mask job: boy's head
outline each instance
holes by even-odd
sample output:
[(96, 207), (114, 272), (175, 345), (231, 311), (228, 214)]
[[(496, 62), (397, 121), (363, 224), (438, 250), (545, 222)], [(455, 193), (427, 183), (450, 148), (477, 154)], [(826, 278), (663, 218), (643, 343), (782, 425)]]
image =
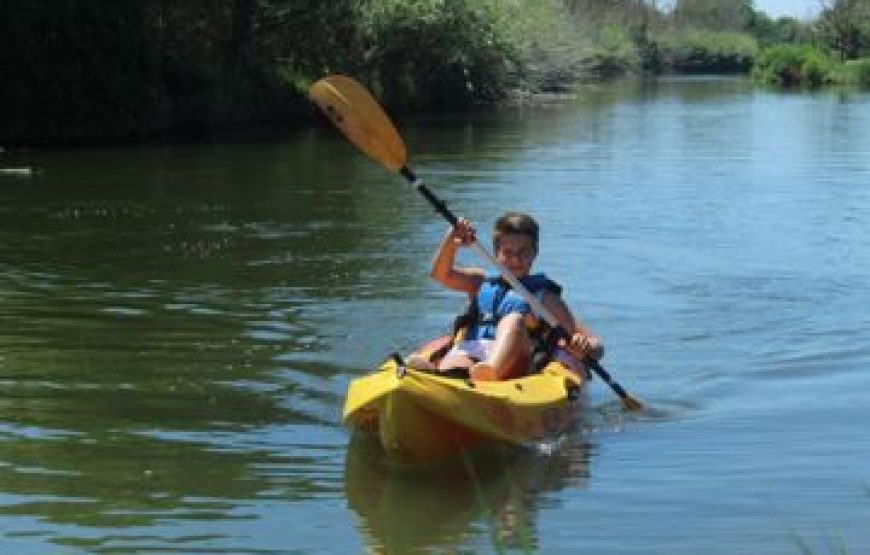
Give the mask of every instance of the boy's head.
[(530, 271), (532, 263), (538, 252), (539, 227), (536, 221), (526, 214), (511, 212), (503, 215), (495, 223), (493, 235), (493, 246), (497, 259), (516, 275), (522, 277)]
[(508, 212), (501, 216), (496, 222), (494, 226), (493, 239), (493, 247), (495, 251), (499, 250), (502, 235), (511, 234), (527, 235), (531, 239), (535, 254), (538, 252), (539, 232), (539, 227), (536, 221), (530, 216), (526, 214), (517, 212)]

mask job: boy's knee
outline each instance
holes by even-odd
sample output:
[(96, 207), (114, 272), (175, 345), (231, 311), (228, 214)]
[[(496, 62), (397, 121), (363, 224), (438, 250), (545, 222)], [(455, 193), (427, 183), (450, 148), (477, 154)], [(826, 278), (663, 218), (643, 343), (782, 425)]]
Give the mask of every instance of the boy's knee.
[(526, 332), (526, 330), (522, 314), (518, 313), (510, 313), (501, 319), (498, 325), (498, 330), (505, 332), (515, 332), (519, 331)]

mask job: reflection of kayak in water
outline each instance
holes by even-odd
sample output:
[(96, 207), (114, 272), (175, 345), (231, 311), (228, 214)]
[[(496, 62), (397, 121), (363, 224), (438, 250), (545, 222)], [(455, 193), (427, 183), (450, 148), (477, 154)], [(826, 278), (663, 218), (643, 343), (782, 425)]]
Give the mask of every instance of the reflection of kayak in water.
[(425, 473), (423, 477), (415, 476), (412, 471), (389, 464), (375, 439), (368, 436), (355, 436), (348, 449), (345, 465), (344, 485), (348, 505), (359, 517), (361, 528), (372, 553), (409, 553), (418, 548), (461, 545), (470, 523), (480, 517), (479, 505), (475, 500), (475, 490), (460, 465)]
[[(536, 505), (542, 493), (562, 490), (567, 487), (583, 487), (587, 479), (589, 448), (587, 444), (565, 441), (554, 454), (548, 455), (522, 450), (486, 449), (431, 465), (399, 466), (382, 450), (377, 439), (370, 436), (356, 435), (349, 445), (345, 461), (344, 486), (348, 505), (356, 514), (369, 551), (376, 553), (409, 553), (418, 550), (442, 552), (475, 552), (475, 542), (494, 543), (530, 547), (536, 544)], [(491, 537), (487, 538), (486, 526), (491, 528)]]
[(350, 426), (377, 434), (385, 452), (403, 459), (431, 460), (484, 444), (502, 444), (521, 445), (554, 436), (566, 431), (571, 427), (578, 403), (578, 395), (586, 382), (583, 376), (556, 361), (551, 362), (538, 372), (524, 377), (501, 381), (476, 381), (452, 377), (436, 372), (401, 367), (395, 360), (389, 360), (373, 373), (353, 381), (349, 386), (343, 414), (344, 422)]

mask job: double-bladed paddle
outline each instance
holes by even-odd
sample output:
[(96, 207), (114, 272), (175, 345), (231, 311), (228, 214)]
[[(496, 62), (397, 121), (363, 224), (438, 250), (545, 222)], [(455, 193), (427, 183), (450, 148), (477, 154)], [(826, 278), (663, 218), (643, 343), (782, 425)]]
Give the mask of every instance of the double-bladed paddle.
[[(329, 118), (348, 140), (368, 156), (389, 170), (400, 174), (453, 226), (459, 221), (456, 216), (415, 174), (407, 164), (407, 154), (404, 142), (389, 118), (367, 89), (353, 79), (343, 75), (332, 75), (318, 81), (309, 88), (309, 97)], [(524, 287), (519, 280), (476, 240), (470, 246), (476, 253), (495, 267), (514, 289), (553, 329), (558, 339), (569, 339), (569, 334), (560, 324), (555, 315)], [(624, 407), (630, 410), (641, 410), (643, 405), (627, 393), (595, 359), (587, 358), (585, 362), (619, 397)]]

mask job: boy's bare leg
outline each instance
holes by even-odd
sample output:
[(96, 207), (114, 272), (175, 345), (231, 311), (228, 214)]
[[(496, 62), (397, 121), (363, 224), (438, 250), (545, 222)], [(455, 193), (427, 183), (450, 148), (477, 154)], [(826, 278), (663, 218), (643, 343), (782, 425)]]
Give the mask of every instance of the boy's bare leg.
[(530, 351), (530, 342), (521, 313), (511, 313), (500, 320), (496, 332), (495, 343), (491, 353), (487, 359), (472, 366), (470, 372), (472, 379), (481, 380), (501, 380), (513, 377), (517, 372), (518, 366), (528, 359)]

